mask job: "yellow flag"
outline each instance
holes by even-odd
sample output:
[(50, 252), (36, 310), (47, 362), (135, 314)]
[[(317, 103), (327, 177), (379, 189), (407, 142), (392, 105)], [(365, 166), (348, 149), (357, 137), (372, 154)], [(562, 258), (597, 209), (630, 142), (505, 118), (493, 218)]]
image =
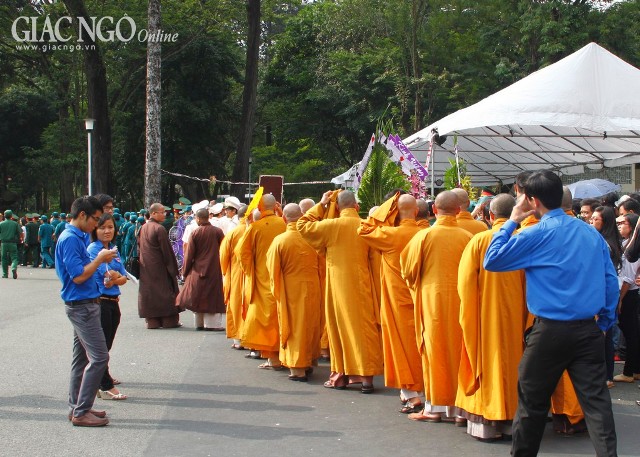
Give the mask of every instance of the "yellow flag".
[(249, 205), (245, 213), (244, 219), (256, 209), (258, 208), (258, 205), (260, 201), (264, 191), (264, 187), (260, 186), (254, 195), (254, 196)]

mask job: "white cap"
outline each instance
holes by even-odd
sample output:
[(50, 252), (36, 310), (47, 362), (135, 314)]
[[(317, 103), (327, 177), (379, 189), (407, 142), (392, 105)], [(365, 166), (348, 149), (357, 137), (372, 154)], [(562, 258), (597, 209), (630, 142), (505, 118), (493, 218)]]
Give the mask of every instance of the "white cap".
[(210, 207), (208, 212), (215, 215), (218, 214), (222, 211), (224, 207), (222, 203), (216, 203), (216, 204)]
[(193, 205), (192, 206), (192, 210), (194, 213), (201, 209), (205, 209), (208, 207), (209, 203), (209, 201), (208, 200), (204, 200), (202, 201), (197, 203)]
[(623, 203), (631, 198), (629, 195), (623, 195), (620, 199), (615, 202), (615, 206), (617, 207), (621, 205)]
[(224, 207), (230, 207), (235, 209), (238, 210), (240, 209), (241, 203), (237, 197), (235, 197), (231, 196), (231, 197), (226, 198), (224, 202)]

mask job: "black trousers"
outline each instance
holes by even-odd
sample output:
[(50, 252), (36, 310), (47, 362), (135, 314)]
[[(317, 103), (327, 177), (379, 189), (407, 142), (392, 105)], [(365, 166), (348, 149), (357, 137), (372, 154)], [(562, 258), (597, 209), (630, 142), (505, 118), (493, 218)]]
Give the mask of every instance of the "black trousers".
[[(101, 323), (105, 338), (108, 351), (112, 348), (113, 343), (117, 329), (119, 325), (121, 317), (121, 313), (118, 302), (113, 300), (100, 297), (101, 319)], [(107, 365), (99, 388), (104, 391), (112, 389), (114, 387), (113, 380), (109, 372), (109, 368)]]
[(627, 376), (632, 376), (640, 373), (640, 330), (638, 324), (638, 309), (640, 300), (638, 294), (638, 290), (628, 290), (622, 301), (621, 312), (619, 316), (619, 326), (624, 335), (626, 346), (626, 351), (625, 364), (623, 370), (623, 374)]
[(537, 456), (545, 427), (550, 406), (550, 398), (564, 370), (568, 371), (584, 414), (590, 437), (598, 457), (617, 456), (617, 441), (610, 395), (606, 386), (606, 372), (604, 356), (604, 336), (594, 320), (576, 321), (554, 321), (537, 317), (529, 334), (525, 339), (526, 345), (519, 367), (518, 394), (518, 407), (513, 423), (513, 433), (512, 456)]

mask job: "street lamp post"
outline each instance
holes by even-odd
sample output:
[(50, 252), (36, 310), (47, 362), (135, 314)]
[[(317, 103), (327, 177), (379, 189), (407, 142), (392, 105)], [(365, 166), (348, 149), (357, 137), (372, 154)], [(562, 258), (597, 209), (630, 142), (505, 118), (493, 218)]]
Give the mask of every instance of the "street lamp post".
[(88, 178), (88, 195), (93, 195), (92, 172), (92, 132), (94, 128), (94, 124), (95, 120), (88, 117), (85, 121), (85, 126), (87, 131), (88, 139), (88, 174), (87, 172)]
[(251, 175), (252, 161), (252, 157), (250, 154), (248, 165), (249, 163), (248, 176), (248, 201), (251, 201), (252, 197), (251, 196)]

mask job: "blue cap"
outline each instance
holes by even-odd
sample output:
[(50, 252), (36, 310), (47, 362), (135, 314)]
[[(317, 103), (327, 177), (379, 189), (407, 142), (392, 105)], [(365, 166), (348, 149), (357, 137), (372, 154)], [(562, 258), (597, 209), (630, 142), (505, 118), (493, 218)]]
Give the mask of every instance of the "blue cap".
[(59, 213), (57, 212), (53, 212), (52, 215), (52, 217), (58, 217), (59, 215)]
[(47, 221), (46, 220), (48, 219), (46, 215), (41, 215), (40, 219)]
[(125, 219), (127, 219), (128, 220), (130, 216), (130, 212), (125, 212), (124, 215)]
[(115, 211), (113, 215), (114, 220), (118, 221), (119, 220), (120, 220), (121, 215), (119, 213), (115, 213)]
[(189, 205), (183, 210), (186, 212), (192, 211), (192, 207), (193, 206)]
[(67, 216), (67, 214), (65, 213), (60, 213), (60, 217), (62, 218), (66, 218)]
[(137, 215), (135, 214), (131, 214), (129, 219), (131, 222), (135, 222), (137, 219)]
[(137, 218), (137, 222), (139, 223), (143, 223), (145, 220), (146, 219), (142, 216), (140, 216)]
[(113, 212), (116, 213), (120, 214), (118, 213), (120, 213), (120, 209), (116, 207), (117, 208), (114, 208)]

